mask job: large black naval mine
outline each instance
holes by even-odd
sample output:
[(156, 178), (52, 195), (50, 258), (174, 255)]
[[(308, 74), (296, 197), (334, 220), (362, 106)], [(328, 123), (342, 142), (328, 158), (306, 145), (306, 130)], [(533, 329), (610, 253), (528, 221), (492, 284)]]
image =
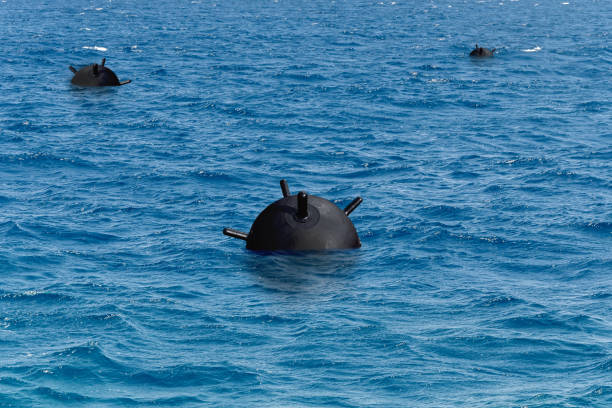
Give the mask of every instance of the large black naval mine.
[(361, 244), (355, 228), (348, 216), (363, 200), (359, 197), (355, 198), (343, 211), (325, 198), (309, 195), (302, 191), (295, 195), (291, 195), (286, 180), (280, 182), (283, 198), (271, 204), (261, 212), (254, 222), (248, 234), (228, 228), (222, 230), (225, 235), (246, 241), (246, 248), (251, 250), (286, 251), (332, 250), (359, 248)]
[(77, 71), (74, 67), (70, 66), (69, 69), (75, 74), (71, 81), (73, 85), (95, 87), (104, 86), (118, 86), (127, 84), (131, 82), (131, 80), (120, 82), (114, 72), (110, 69), (104, 66), (106, 61), (104, 57), (99, 65), (95, 63), (82, 68)]

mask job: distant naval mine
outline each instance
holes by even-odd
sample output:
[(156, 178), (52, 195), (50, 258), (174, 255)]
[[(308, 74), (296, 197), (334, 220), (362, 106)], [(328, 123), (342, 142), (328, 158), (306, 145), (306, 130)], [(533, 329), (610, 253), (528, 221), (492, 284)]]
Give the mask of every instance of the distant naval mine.
[(475, 49), (471, 51), (469, 55), (472, 57), (491, 57), (493, 56), (495, 51), (496, 51), (496, 47), (491, 50), (483, 47), (479, 47), (476, 43), (475, 48)]

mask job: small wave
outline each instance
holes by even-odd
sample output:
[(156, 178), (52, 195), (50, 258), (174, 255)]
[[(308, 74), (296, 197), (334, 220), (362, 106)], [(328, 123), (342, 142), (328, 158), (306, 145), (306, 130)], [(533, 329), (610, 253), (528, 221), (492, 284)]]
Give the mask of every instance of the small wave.
[(133, 45), (131, 46), (127, 46), (123, 47), (123, 49), (125, 52), (129, 52), (142, 53), (143, 51), (139, 49), (137, 45)]
[(589, 154), (584, 154), (576, 155), (575, 157), (579, 159), (589, 159), (608, 160), (612, 160), (612, 150), (601, 150), (603, 151), (598, 151), (587, 153)]
[(5, 293), (0, 296), (0, 301), (31, 301), (44, 303), (53, 302), (63, 302), (75, 299), (72, 296), (64, 294), (58, 293), (48, 292), (33, 290), (28, 290), (28, 291), (17, 293)]
[(612, 298), (612, 293), (608, 292), (598, 292), (591, 294), (589, 297), (592, 299), (607, 299)]
[(600, 398), (603, 396), (612, 395), (612, 386), (603, 385), (601, 386), (594, 386), (590, 388), (584, 396), (586, 398)]
[(424, 108), (431, 109), (441, 107), (448, 103), (438, 98), (423, 99), (421, 98), (413, 98), (405, 100), (397, 100), (395, 99), (391, 100), (391, 105), (402, 108)]
[(65, 392), (56, 390), (49, 387), (38, 387), (33, 390), (34, 393), (39, 395), (45, 398), (53, 400), (62, 403), (81, 403), (92, 402), (92, 399), (88, 397), (81, 394), (70, 392)]
[(466, 171), (454, 171), (450, 174), (452, 178), (461, 179), (470, 179), (479, 178), (480, 174), (474, 172)]
[(460, 106), (465, 106), (465, 107), (478, 109), (485, 108), (492, 108), (496, 109), (501, 107), (497, 104), (493, 103), (485, 103), (482, 99), (476, 100), (471, 100), (460, 98), (455, 103)]
[(217, 171), (210, 171), (202, 169), (195, 171), (191, 172), (190, 174), (197, 179), (216, 182), (232, 182), (237, 181), (236, 177), (226, 173)]
[(583, 228), (588, 231), (596, 232), (600, 233), (611, 234), (612, 232), (612, 222), (590, 222), (583, 225)]
[(520, 304), (524, 303), (524, 301), (509, 295), (504, 296), (497, 295), (493, 296), (487, 296), (483, 298), (479, 299), (475, 302), (475, 306), (480, 307), (496, 307), (513, 305)]
[[(60, 374), (63, 367), (73, 364), (80, 370), (84, 367), (88, 367), (88, 370), (92, 371), (92, 376), (101, 368), (106, 370), (111, 369), (120, 372), (125, 372), (129, 368), (106, 355), (96, 342), (89, 342), (85, 344), (68, 347), (62, 350), (57, 351), (50, 354), (51, 358), (59, 363), (58, 367), (53, 367), (46, 369), (51, 371), (60, 370)], [(29, 379), (34, 379), (38, 378), (45, 373), (45, 369), (39, 369), (29, 374)]]
[(40, 236), (42, 236), (48, 239), (56, 239), (62, 241), (73, 241), (87, 244), (106, 243), (114, 241), (121, 240), (119, 236), (102, 232), (81, 230), (73, 230), (66, 227), (52, 225), (41, 225), (33, 226), (33, 229), (36, 229)]
[(45, 165), (47, 166), (51, 164), (73, 166), (77, 167), (92, 168), (96, 167), (93, 163), (80, 159), (64, 157), (60, 157), (46, 152), (38, 152), (34, 153), (8, 154), (0, 154), (0, 163), (16, 163), (26, 165)]
[(85, 49), (99, 51), (104, 52), (108, 51), (108, 49), (104, 47), (98, 46), (84, 46), (81, 48)]
[(278, 75), (276, 77), (295, 80), (299, 81), (310, 82), (324, 81), (328, 78), (320, 74), (306, 73), (283, 73)]
[(28, 380), (39, 383), (43, 381), (51, 378), (55, 380), (60, 380), (64, 379), (68, 380), (77, 378), (81, 381), (97, 382), (101, 380), (100, 373), (100, 365), (93, 368), (83, 365), (83, 361), (75, 361), (75, 364), (66, 364), (63, 362), (60, 364), (37, 369), (32, 371), (26, 376)]
[(303, 321), (303, 319), (289, 318), (273, 315), (266, 314), (262, 315), (258, 315), (250, 316), (252, 315), (244, 316), (237, 316), (230, 319), (233, 321), (237, 321), (249, 323), (263, 323), (273, 325), (289, 325), (301, 322)]
[(512, 166), (516, 166), (532, 168), (550, 164), (550, 160), (542, 157), (515, 157), (517, 158), (508, 159), (497, 163)]
[(240, 64), (218, 64), (212, 66), (213, 69), (221, 71), (232, 71), (236, 72), (241, 71), (253, 71), (255, 70), (254, 66), (250, 65)]
[(31, 232), (27, 230), (19, 224), (12, 221), (7, 221), (7, 222), (0, 224), (0, 232), (4, 234), (6, 237), (15, 238), (34, 238), (36, 235)]
[(543, 171), (541, 172), (533, 172), (520, 177), (520, 178), (524, 185), (520, 188), (527, 191), (530, 189), (530, 185), (544, 185), (549, 186), (553, 183), (564, 183), (571, 184), (590, 185), (594, 187), (607, 186), (607, 180), (593, 176), (579, 173), (572, 170), (561, 169), (557, 168)]
[[(167, 406), (171, 407), (186, 406), (205, 406), (204, 401), (197, 397), (193, 396), (175, 396), (173, 397), (165, 397), (153, 399), (149, 401), (146, 401), (146, 406)], [(108, 402), (113, 402), (112, 400)], [(124, 404), (119, 404), (122, 406)]]
[(416, 69), (422, 70), (425, 71), (440, 71), (444, 69), (439, 66), (428, 64), (425, 65), (422, 65), (417, 67)]
[(130, 376), (132, 381), (138, 384), (142, 384), (173, 388), (179, 386), (183, 387), (190, 386), (201, 386), (205, 384), (211, 385), (228, 383), (237, 384), (241, 383), (254, 384), (257, 378), (256, 373), (238, 366), (228, 364), (221, 366), (200, 366), (184, 365), (171, 367), (167, 369), (142, 371)]
[(208, 103), (205, 105), (205, 109), (210, 109), (215, 110), (222, 113), (234, 116), (257, 117), (258, 115), (253, 111), (244, 106), (239, 105), (235, 104), (213, 103)]
[[(26, 406), (22, 400), (14, 398), (7, 393), (5, 392), (0, 392), (0, 406), (5, 407), (19, 407)], [(8, 0), (2, 0), (3, 4), (4, 3)], [(28, 404), (27, 406), (33, 406)]]
[(19, 387), (27, 385), (28, 383), (16, 378), (12, 377), (0, 377), (0, 385), (5, 386)]
[(524, 49), (521, 51), (526, 52), (537, 52), (541, 50), (541, 47), (537, 46), (536, 47), (529, 49)]
[(502, 319), (500, 322), (503, 326), (515, 329), (560, 329), (572, 331), (578, 329), (591, 319), (587, 316), (576, 316), (572, 318), (564, 319), (554, 316), (550, 313), (538, 313), (538, 314), (527, 316), (518, 316)]
[(597, 369), (605, 371), (612, 371), (612, 359), (608, 359), (604, 361), (597, 364)]
[(363, 44), (353, 41), (331, 41), (330, 44), (336, 46), (349, 48), (354, 49), (354, 48), (362, 46)]
[(581, 103), (577, 105), (577, 110), (579, 111), (594, 112), (594, 113), (607, 111), (610, 104), (609, 102), (603, 101), (591, 101), (587, 102)]

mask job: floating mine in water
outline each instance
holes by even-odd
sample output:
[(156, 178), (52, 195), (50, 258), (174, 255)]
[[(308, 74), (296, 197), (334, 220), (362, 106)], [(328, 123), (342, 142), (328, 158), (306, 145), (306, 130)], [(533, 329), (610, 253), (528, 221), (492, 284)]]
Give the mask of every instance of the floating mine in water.
[(100, 65), (94, 63), (94, 64), (84, 67), (77, 71), (74, 67), (70, 66), (69, 69), (75, 74), (71, 81), (72, 84), (80, 86), (96, 87), (103, 86), (118, 86), (127, 84), (131, 82), (131, 80), (120, 82), (114, 72), (105, 66), (105, 58), (103, 58)]
[(361, 244), (355, 228), (348, 216), (362, 201), (361, 197), (356, 198), (343, 210), (324, 198), (309, 195), (302, 191), (295, 195), (291, 195), (286, 180), (280, 182), (283, 198), (271, 204), (261, 212), (254, 222), (248, 234), (228, 228), (222, 230), (225, 235), (246, 241), (246, 248), (252, 250), (286, 250), (290, 251), (331, 250), (359, 248)]
[(473, 57), (493, 57), (495, 50), (496, 52), (496, 48), (490, 49), (485, 48), (483, 47), (479, 47), (476, 43), (475, 49), (471, 51), (470, 56)]

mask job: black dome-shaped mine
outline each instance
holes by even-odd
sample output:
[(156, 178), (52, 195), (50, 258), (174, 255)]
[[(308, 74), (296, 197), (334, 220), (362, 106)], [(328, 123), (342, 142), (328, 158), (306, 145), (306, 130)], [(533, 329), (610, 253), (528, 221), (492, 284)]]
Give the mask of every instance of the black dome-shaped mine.
[(281, 187), (285, 197), (271, 204), (261, 212), (254, 222), (248, 235), (242, 232), (227, 228), (223, 229), (223, 234), (248, 241), (246, 247), (251, 250), (286, 250), (295, 251), (344, 249), (359, 248), (361, 244), (354, 226), (348, 216), (363, 200), (359, 197), (352, 201), (343, 211), (331, 202), (323, 198), (315, 196), (308, 196), (305, 192), (300, 192), (296, 195), (290, 195), (286, 180), (281, 180)]
[(124, 85), (131, 82), (130, 80), (120, 82), (114, 72), (108, 68), (104, 66), (106, 59), (102, 59), (101, 65), (94, 64), (84, 67), (77, 71), (74, 67), (70, 66), (70, 70), (75, 74), (71, 81), (72, 84), (80, 86), (117, 86)]
[(483, 47), (479, 47), (477, 43), (473, 51), (471, 51), (469, 55), (472, 57), (493, 57), (495, 50), (496, 52), (496, 48), (490, 49), (485, 48)]

